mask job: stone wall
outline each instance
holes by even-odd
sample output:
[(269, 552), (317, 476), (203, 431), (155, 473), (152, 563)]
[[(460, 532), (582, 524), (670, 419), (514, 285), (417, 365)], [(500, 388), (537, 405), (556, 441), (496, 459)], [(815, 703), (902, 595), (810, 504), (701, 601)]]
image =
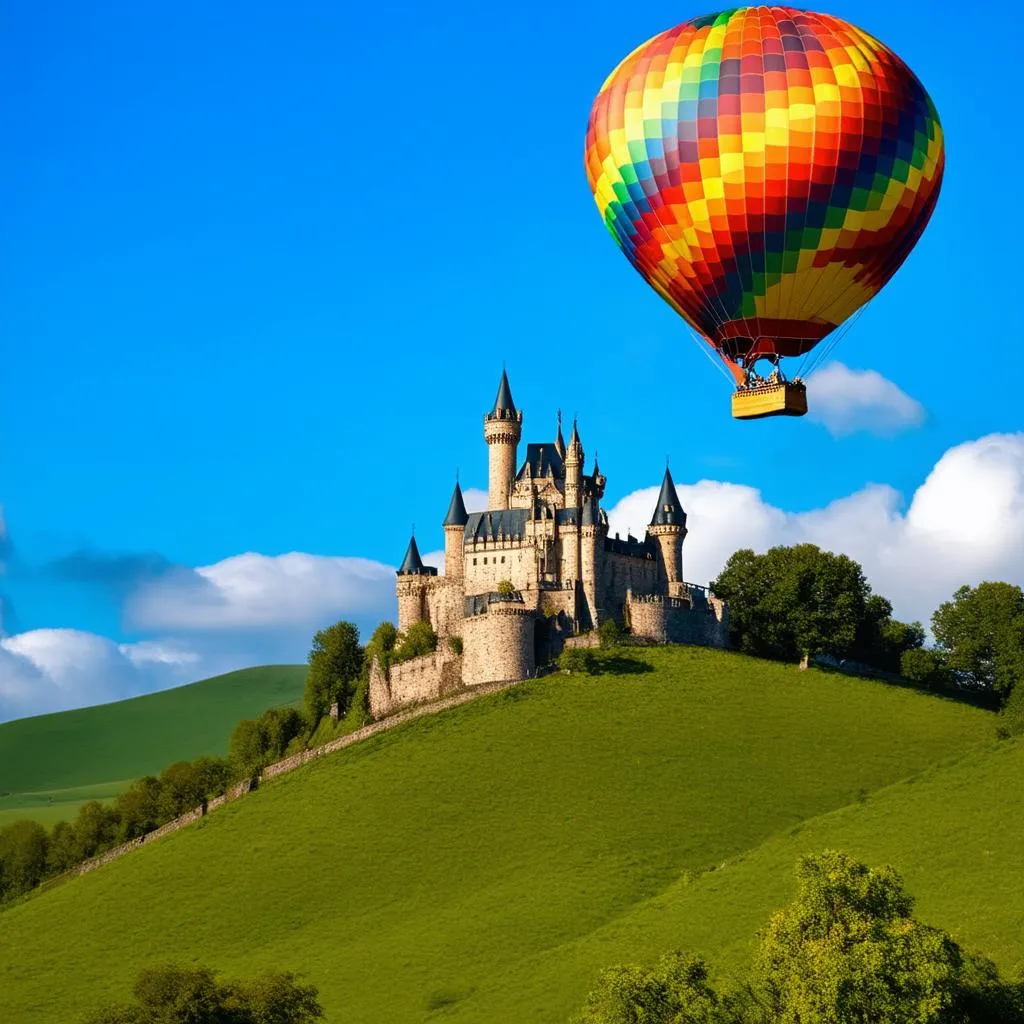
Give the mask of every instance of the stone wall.
[(369, 686), (369, 703), (371, 716), (377, 718), (390, 714), (396, 709), (411, 704), (432, 700), (455, 691), (462, 686), (462, 658), (451, 651), (446, 642), (442, 641), (437, 651), (390, 667), (386, 674), (377, 659), (371, 667)]
[(511, 603), (492, 603), (485, 614), (468, 617), (463, 624), (464, 655), (463, 660), (463, 683), (467, 686), (476, 686), (491, 682), (520, 680), (532, 677), (535, 671), (535, 613), (523, 604)]
[(517, 590), (521, 590), (537, 579), (537, 562), (536, 549), (533, 544), (525, 541), (502, 540), (493, 542), (471, 544), (465, 549), (463, 570), (466, 594), (484, 593), (496, 590), (499, 582), (509, 579)]
[(640, 596), (629, 594), (626, 601), (627, 615), (633, 637), (659, 643), (689, 644), (719, 648), (728, 648), (728, 613), (724, 602), (711, 595), (706, 603), (697, 603), (692, 608), (689, 601), (673, 598)]
[(464, 599), (461, 579), (440, 576), (433, 579), (427, 587), (425, 598), (430, 624), (439, 637), (461, 636)]
[(658, 584), (659, 564), (655, 559), (639, 559), (612, 552), (604, 552), (597, 597), (600, 615), (622, 621), (624, 608), (628, 593), (639, 594), (655, 593)]

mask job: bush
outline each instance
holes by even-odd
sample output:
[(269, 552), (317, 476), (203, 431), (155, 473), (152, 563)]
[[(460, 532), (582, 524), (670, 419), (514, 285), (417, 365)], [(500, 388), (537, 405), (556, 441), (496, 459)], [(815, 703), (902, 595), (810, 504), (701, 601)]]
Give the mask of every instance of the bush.
[(448, 643), (449, 649), (454, 655), (461, 656), (463, 653), (464, 647), (462, 638), (458, 636), (448, 636)]
[(327, 714), (332, 704), (337, 703), (340, 717), (346, 713), (362, 670), (364, 653), (359, 643), (359, 630), (354, 624), (346, 621), (339, 622), (315, 634), (308, 658), (309, 668), (305, 693), (305, 704), (311, 732), (315, 728), (321, 718)]
[(206, 967), (168, 964), (142, 969), (133, 988), (134, 1002), (130, 1004), (110, 1005), (86, 1015), (82, 1024), (309, 1024), (324, 1017), (316, 987), (298, 984), (296, 974), (267, 970), (251, 979), (218, 982), (216, 972)]
[(900, 661), (900, 674), (909, 681), (926, 688), (934, 690), (943, 690), (952, 684), (952, 677), (940, 652), (919, 647), (903, 651)]
[(596, 667), (596, 657), (591, 649), (571, 647), (565, 647), (556, 660), (557, 666), (563, 671), (571, 673), (583, 673), (592, 674)]
[(437, 648), (438, 638), (430, 623), (424, 620), (416, 623), (400, 636), (392, 657), (392, 663), (399, 663), (434, 652)]
[(382, 669), (386, 672), (390, 664), (393, 652), (399, 639), (398, 630), (392, 622), (384, 621), (377, 627), (367, 643), (364, 651), (363, 678), (368, 680), (370, 670), (375, 658), (380, 662)]
[(598, 629), (599, 643), (602, 648), (611, 648), (621, 645), (625, 636), (625, 632), (616, 620), (609, 618), (602, 622)]
[(0, 901), (22, 895), (36, 886), (46, 875), (48, 838), (45, 830), (39, 823), (29, 820), (18, 820), (0, 829)]
[(496, 592), (500, 595), (508, 597), (513, 596), (516, 592), (515, 588), (511, 580), (506, 579), (498, 582)]
[(147, 776), (133, 782), (129, 789), (120, 795), (115, 802), (115, 808), (119, 819), (118, 842), (124, 842), (141, 836), (153, 830), (161, 824), (164, 819), (163, 814), (162, 783), (157, 777)]

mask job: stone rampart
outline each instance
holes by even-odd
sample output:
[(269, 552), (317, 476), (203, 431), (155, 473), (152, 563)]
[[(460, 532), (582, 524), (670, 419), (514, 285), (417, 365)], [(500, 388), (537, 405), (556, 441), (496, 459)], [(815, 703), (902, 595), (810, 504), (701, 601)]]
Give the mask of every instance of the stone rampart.
[(626, 612), (633, 637), (659, 643), (689, 644), (719, 648), (728, 647), (728, 613), (725, 603), (712, 595), (704, 602), (691, 603), (686, 599), (657, 596), (640, 596), (629, 593), (626, 600)]
[(369, 684), (369, 705), (371, 714), (375, 719), (389, 714), (396, 709), (411, 704), (432, 700), (455, 691), (462, 686), (462, 658), (451, 650), (446, 641), (442, 640), (437, 651), (392, 666), (385, 672), (376, 659), (371, 669)]
[(521, 603), (491, 603), (485, 613), (466, 618), (463, 625), (464, 658), (462, 679), (465, 686), (478, 686), (487, 683), (528, 679), (535, 673), (535, 652), (534, 648), (535, 612)]

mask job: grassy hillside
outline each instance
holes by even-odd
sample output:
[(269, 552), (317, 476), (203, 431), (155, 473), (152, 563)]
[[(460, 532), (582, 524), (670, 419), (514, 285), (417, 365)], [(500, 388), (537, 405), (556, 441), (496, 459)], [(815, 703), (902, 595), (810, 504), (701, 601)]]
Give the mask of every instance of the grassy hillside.
[(407, 725), (278, 779), (192, 828), (0, 913), (0, 984), (11, 1020), (72, 1020), (89, 1004), (123, 994), (140, 965), (160, 958), (196, 959), (233, 973), (269, 966), (300, 970), (318, 986), (332, 1021), (562, 1022), (579, 1003), (598, 967), (683, 942), (729, 965), (737, 962), (753, 929), (789, 891), (794, 856), (803, 846), (842, 845), (872, 858), (891, 854), (922, 898), (922, 912), (1007, 964), (1024, 955), (1024, 937), (1010, 928), (1019, 898), (994, 883), (1021, 858), (1019, 837), (1005, 822), (1017, 789), (999, 783), (1020, 775), (1022, 747), (994, 744), (991, 714), (916, 692), (704, 650), (656, 649), (618, 676), (549, 677)]
[(135, 777), (157, 772), (177, 760), (190, 759), (201, 754), (225, 755), (230, 731), (239, 719), (256, 716), (267, 708), (300, 700), (306, 676), (306, 666), (264, 666), (238, 671), (177, 688), (114, 703), (18, 720), (0, 725), (0, 825), (21, 817), (32, 817), (46, 824), (73, 815), (82, 801), (108, 798), (118, 795)]

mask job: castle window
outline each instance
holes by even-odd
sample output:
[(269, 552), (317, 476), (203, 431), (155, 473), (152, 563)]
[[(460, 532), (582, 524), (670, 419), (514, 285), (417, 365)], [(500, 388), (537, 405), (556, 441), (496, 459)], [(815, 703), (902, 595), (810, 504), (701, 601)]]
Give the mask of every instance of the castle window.
[(474, 566), (477, 565), (477, 558), (474, 557), (473, 560), (473, 564)]
[(501, 562), (504, 563), (505, 563), (505, 556), (501, 556)]
[(485, 556), (483, 560), (483, 564), (486, 565), (488, 564), (488, 558)]

